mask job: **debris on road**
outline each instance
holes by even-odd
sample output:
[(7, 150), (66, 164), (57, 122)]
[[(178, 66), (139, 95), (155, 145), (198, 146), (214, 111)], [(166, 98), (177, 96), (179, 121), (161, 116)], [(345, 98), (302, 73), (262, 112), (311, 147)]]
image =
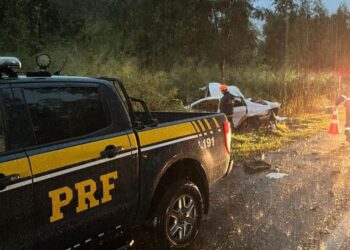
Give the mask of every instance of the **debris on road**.
[(331, 234), (331, 231), (330, 230), (326, 228), (321, 228), (323, 229), (319, 229), (318, 232), (318, 233), (323, 235), (327, 235)]
[[(349, 231), (350, 222), (337, 229), (344, 216), (350, 209), (350, 178), (349, 151), (341, 149), (342, 137), (330, 137), (324, 132), (320, 135), (298, 141), (280, 149), (274, 149), (274, 151), (266, 151), (266, 157), (260, 154), (258, 158), (237, 158), (235, 172), (228, 177), (228, 182), (217, 185), (212, 194), (215, 199), (214, 205), (210, 212), (210, 220), (205, 221), (203, 226), (209, 230), (200, 232), (193, 250), (226, 249), (257, 249), (262, 250), (279, 249), (302, 250), (322, 249), (322, 242), (329, 249), (336, 249), (334, 243), (340, 242), (343, 247), (337, 249), (350, 249), (350, 237), (348, 236), (343, 244), (336, 235)], [(271, 169), (250, 174), (245, 172), (262, 161), (271, 164)], [(275, 179), (276, 175), (285, 179), (270, 180)], [(222, 226), (222, 230), (217, 230), (218, 226)], [(329, 124), (324, 124), (325, 128)]]
[(243, 163), (244, 169), (247, 173), (254, 173), (264, 171), (271, 169), (272, 165), (264, 160), (265, 156), (263, 155), (260, 157), (256, 157), (252, 159), (248, 160)]
[(289, 118), (285, 117), (275, 116), (276, 121), (281, 122), (283, 122), (287, 120)]
[(270, 173), (266, 175), (267, 178), (272, 179), (280, 179), (285, 177), (289, 175), (285, 173)]
[(316, 211), (319, 207), (320, 206), (316, 203), (314, 201), (310, 207), (311, 212), (312, 211)]

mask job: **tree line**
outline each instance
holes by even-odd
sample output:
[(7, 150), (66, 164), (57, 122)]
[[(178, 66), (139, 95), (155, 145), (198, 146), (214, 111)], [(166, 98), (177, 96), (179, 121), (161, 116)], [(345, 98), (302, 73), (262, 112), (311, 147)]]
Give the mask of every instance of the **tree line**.
[[(165, 93), (171, 93), (171, 98), (177, 98), (186, 102), (200, 95), (191, 93), (207, 83), (198, 81), (206, 76), (208, 81), (220, 81), (235, 82), (249, 93), (254, 94), (257, 89), (256, 84), (260, 84), (263, 91), (258, 91), (263, 97), (271, 95), (267, 88), (272, 85), (270, 76), (261, 78), (261, 71), (278, 77), (279, 72), (297, 74), (299, 81), (305, 82), (305, 75), (320, 72), (343, 72), (348, 71), (350, 47), (350, 12), (345, 4), (341, 4), (336, 13), (329, 13), (321, 0), (271, 0), (274, 9), (257, 8), (254, 0), (111, 0), (0, 0), (0, 55), (16, 55), (24, 59), (27, 66), (33, 56), (44, 51), (53, 54), (58, 67), (66, 58), (70, 58), (70, 63), (66, 70), (70, 73), (122, 73), (124, 78), (132, 78), (129, 73), (137, 71), (138, 78), (151, 82), (164, 80), (169, 82), (160, 86)], [(255, 68), (260, 78), (250, 76), (258, 82), (247, 83), (249, 76), (244, 76), (242, 72), (254, 72)], [(292, 98), (288, 94), (279, 92), (274, 95), (275, 99)], [(288, 79), (282, 77), (279, 81), (287, 87)], [(262, 27), (257, 24), (257, 20), (264, 21)], [(157, 75), (149, 78), (148, 74)]]

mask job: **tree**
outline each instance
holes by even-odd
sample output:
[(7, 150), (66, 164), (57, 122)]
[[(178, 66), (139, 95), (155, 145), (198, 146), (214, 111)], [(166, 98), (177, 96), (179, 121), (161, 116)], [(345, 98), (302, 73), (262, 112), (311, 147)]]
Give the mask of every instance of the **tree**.
[(251, 21), (254, 11), (253, 5), (251, 0), (246, 1), (238, 0), (222, 0), (220, 1), (214, 1), (213, 8), (212, 18), (217, 36), (217, 45), (219, 53), (218, 52), (219, 57), (216, 59), (220, 62), (221, 74), (221, 80), (225, 81), (225, 64), (228, 63), (232, 65), (238, 65), (251, 60), (257, 45), (257, 33), (252, 24)]

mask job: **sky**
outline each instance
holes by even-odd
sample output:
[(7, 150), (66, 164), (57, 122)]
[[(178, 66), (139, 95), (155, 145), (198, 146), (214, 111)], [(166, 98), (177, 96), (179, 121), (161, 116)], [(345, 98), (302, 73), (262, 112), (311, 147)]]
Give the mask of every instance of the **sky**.
[[(350, 0), (322, 0), (322, 1), (324, 5), (330, 13), (335, 13), (337, 9), (341, 2), (345, 2), (350, 9)], [(256, 1), (255, 5), (259, 7), (270, 8), (272, 8), (272, 0), (256, 0)], [(262, 31), (263, 26), (264, 22), (259, 20), (255, 20), (254, 22), (260, 31)]]
[[(348, 7), (350, 7), (350, 0), (325, 0), (321, 1), (323, 2), (325, 6), (329, 11), (331, 13), (337, 12), (336, 11), (340, 3), (343, 1), (347, 4)], [(257, 0), (256, 3), (256, 5), (261, 7), (270, 8), (272, 7), (271, 0)]]

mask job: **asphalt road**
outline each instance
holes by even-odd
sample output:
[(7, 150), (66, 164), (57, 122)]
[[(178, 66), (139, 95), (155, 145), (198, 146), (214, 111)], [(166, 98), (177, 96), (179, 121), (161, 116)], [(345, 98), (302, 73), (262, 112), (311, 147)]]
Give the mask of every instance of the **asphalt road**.
[[(231, 174), (216, 185), (211, 192), (211, 207), (209, 215), (205, 217), (195, 243), (191, 249), (250, 249), (269, 250), (292, 249), (296, 250), (311, 249), (350, 249), (350, 148), (343, 135), (332, 137), (326, 134), (322, 134), (309, 139), (301, 140), (275, 152), (267, 153), (265, 160), (272, 164), (272, 169), (263, 171), (249, 171), (243, 166), (236, 167)], [(274, 180), (265, 177), (269, 172), (277, 172), (289, 174), (283, 178)]]

